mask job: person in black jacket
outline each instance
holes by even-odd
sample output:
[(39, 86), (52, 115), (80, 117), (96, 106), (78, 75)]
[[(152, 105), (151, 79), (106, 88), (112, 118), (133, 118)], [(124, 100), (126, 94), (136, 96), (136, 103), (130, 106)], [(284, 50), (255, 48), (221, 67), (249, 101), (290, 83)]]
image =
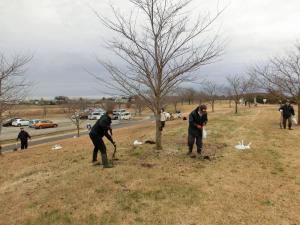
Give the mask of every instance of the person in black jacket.
[[(89, 134), (90, 137), (94, 145), (93, 156), (92, 161), (93, 163), (97, 161), (97, 158), (98, 150), (100, 150), (102, 159), (102, 163), (104, 168), (110, 168), (113, 166), (112, 165), (108, 163), (106, 148), (105, 144), (102, 138), (105, 136), (115, 147), (116, 145), (112, 138), (111, 120), (114, 113), (110, 110), (108, 110), (95, 124), (92, 128)], [(108, 131), (110, 131), (110, 135), (109, 133)]]
[(286, 129), (286, 124), (288, 120), (288, 124), (289, 130), (292, 130), (292, 116), (296, 115), (295, 114), (293, 106), (291, 105), (289, 101), (285, 101), (287, 102), (282, 106), (280, 107), (279, 111), (283, 112), (282, 113), (283, 121), (283, 128)]
[(202, 106), (196, 108), (195, 110), (190, 113), (189, 118), (188, 138), (188, 144), (189, 150), (187, 154), (190, 155), (192, 152), (195, 141), (196, 139), (197, 153), (201, 155), (202, 147), (202, 134), (204, 125), (206, 125), (208, 120), (206, 111), (207, 109), (206, 105), (200, 105)]
[(17, 138), (17, 142), (20, 138), (21, 144), (21, 150), (27, 149), (28, 147), (28, 139), (31, 139), (31, 137), (28, 132), (25, 131), (24, 128), (20, 128), (21, 131), (19, 133)]

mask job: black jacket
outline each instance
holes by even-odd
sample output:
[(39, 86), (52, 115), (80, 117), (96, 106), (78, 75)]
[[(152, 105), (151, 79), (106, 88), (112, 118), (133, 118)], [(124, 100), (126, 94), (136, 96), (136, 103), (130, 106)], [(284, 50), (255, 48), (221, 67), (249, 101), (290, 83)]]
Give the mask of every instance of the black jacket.
[[(110, 117), (106, 114), (102, 116), (101, 117), (96, 123), (95, 123), (90, 132), (90, 136), (94, 137), (98, 137), (103, 138), (101, 137), (106, 136), (112, 143), (113, 141), (113, 140), (111, 136), (108, 132), (109, 131), (111, 131), (111, 124), (112, 122)], [(112, 132), (111, 133), (112, 135)]]
[(23, 142), (29, 141), (28, 140), (28, 138), (31, 139), (31, 136), (27, 133), (29, 132), (27, 132), (23, 130), (24, 131), (20, 131), (20, 133), (18, 135), (17, 140), (19, 140), (19, 139)]
[(287, 104), (283, 105), (282, 108), (281, 106), (279, 110), (282, 110), (282, 114), (284, 118), (288, 118), (293, 115), (294, 116), (295, 114), (293, 106), (289, 105), (285, 105)]
[(203, 114), (201, 117), (198, 112), (199, 111), (199, 107), (198, 106), (195, 110), (190, 113), (189, 118), (189, 127), (188, 131), (190, 135), (197, 136), (202, 136), (202, 129), (197, 128), (197, 125), (203, 126), (207, 124), (208, 118), (207, 119), (207, 114)]

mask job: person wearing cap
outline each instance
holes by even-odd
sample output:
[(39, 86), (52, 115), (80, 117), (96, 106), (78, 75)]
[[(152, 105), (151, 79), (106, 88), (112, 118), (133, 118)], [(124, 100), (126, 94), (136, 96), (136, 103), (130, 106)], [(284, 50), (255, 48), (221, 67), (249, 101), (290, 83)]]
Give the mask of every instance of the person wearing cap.
[(28, 139), (31, 139), (31, 137), (28, 132), (25, 131), (24, 128), (20, 128), (20, 131), (17, 138), (17, 142), (20, 138), (21, 144), (21, 150), (27, 149), (28, 147)]
[(283, 112), (282, 113), (283, 120), (282, 124), (283, 122), (283, 128), (286, 129), (286, 124), (288, 120), (288, 126), (289, 130), (292, 130), (292, 116), (296, 115), (295, 114), (293, 106), (291, 105), (289, 101), (286, 101), (284, 105), (280, 107), (279, 111)]
[(202, 149), (202, 138), (203, 128), (207, 123), (208, 119), (206, 109), (207, 111), (207, 106), (205, 105), (200, 105), (202, 106), (196, 108), (195, 110), (190, 113), (189, 118), (188, 138), (188, 145), (189, 149), (187, 154), (189, 155), (192, 154), (193, 146), (196, 139), (197, 153), (201, 155)]
[[(102, 138), (105, 136), (115, 147), (117, 145), (116, 144), (113, 140), (111, 135), (112, 135), (111, 125), (112, 121), (113, 112), (112, 110), (108, 110), (94, 125), (91, 129), (89, 135), (93, 143), (94, 147), (92, 160), (93, 164), (97, 162), (97, 155), (99, 150), (100, 150), (102, 159), (103, 168), (111, 168), (113, 167), (108, 161), (106, 150), (106, 146)], [(109, 133), (110, 130), (110, 135)]]

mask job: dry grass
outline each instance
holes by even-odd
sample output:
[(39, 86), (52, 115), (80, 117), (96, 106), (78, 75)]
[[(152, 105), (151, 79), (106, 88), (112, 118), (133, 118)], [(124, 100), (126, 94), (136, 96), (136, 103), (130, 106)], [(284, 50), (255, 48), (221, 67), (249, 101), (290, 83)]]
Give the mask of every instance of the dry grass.
[[(172, 224), (200, 225), (221, 224), (242, 224), (285, 225), (300, 224), (300, 157), (299, 128), (292, 131), (278, 129), (278, 114), (274, 107), (269, 106), (242, 110), (239, 115), (234, 115), (224, 106), (218, 108), (216, 113), (209, 115), (208, 138), (205, 142), (207, 154), (214, 155), (214, 159), (209, 161), (198, 158), (191, 159), (185, 155), (186, 151), (187, 125), (185, 120), (168, 122), (163, 136), (164, 150), (158, 153), (154, 151), (152, 145), (143, 145), (134, 149), (131, 145), (134, 139), (146, 140), (154, 136), (152, 123), (117, 130), (114, 134), (119, 146), (119, 158), (114, 169), (107, 170), (90, 165), (92, 145), (87, 137), (63, 141), (64, 148), (58, 152), (50, 150), (51, 145), (37, 146), (25, 152), (10, 153), (0, 158), (0, 169), (2, 173), (0, 177), (0, 225), (23, 224), (29, 225), (38, 224), (48, 225), (69, 224), (147, 224), (151, 225)], [(252, 142), (252, 150), (241, 152), (232, 148), (241, 139)], [(193, 108), (190, 106), (185, 106), (185, 110)], [(110, 153), (112, 148), (108, 144)]]

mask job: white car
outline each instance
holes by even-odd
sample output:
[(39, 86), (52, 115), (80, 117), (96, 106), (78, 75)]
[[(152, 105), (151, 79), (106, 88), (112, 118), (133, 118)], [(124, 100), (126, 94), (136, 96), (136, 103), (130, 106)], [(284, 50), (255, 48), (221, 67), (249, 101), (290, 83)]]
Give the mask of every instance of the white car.
[(123, 112), (119, 114), (119, 120), (130, 120), (131, 118), (131, 114), (128, 112)]
[(117, 110), (113, 110), (113, 112), (118, 113), (123, 113), (128, 112), (124, 109), (115, 109)]
[(96, 120), (100, 119), (103, 114), (104, 116), (104, 112), (95, 112), (91, 113), (89, 116), (88, 114), (88, 119), (91, 120)]
[(24, 126), (29, 126), (30, 121), (28, 120), (21, 119), (17, 119), (12, 122), (12, 126), (19, 126), (17, 127)]

